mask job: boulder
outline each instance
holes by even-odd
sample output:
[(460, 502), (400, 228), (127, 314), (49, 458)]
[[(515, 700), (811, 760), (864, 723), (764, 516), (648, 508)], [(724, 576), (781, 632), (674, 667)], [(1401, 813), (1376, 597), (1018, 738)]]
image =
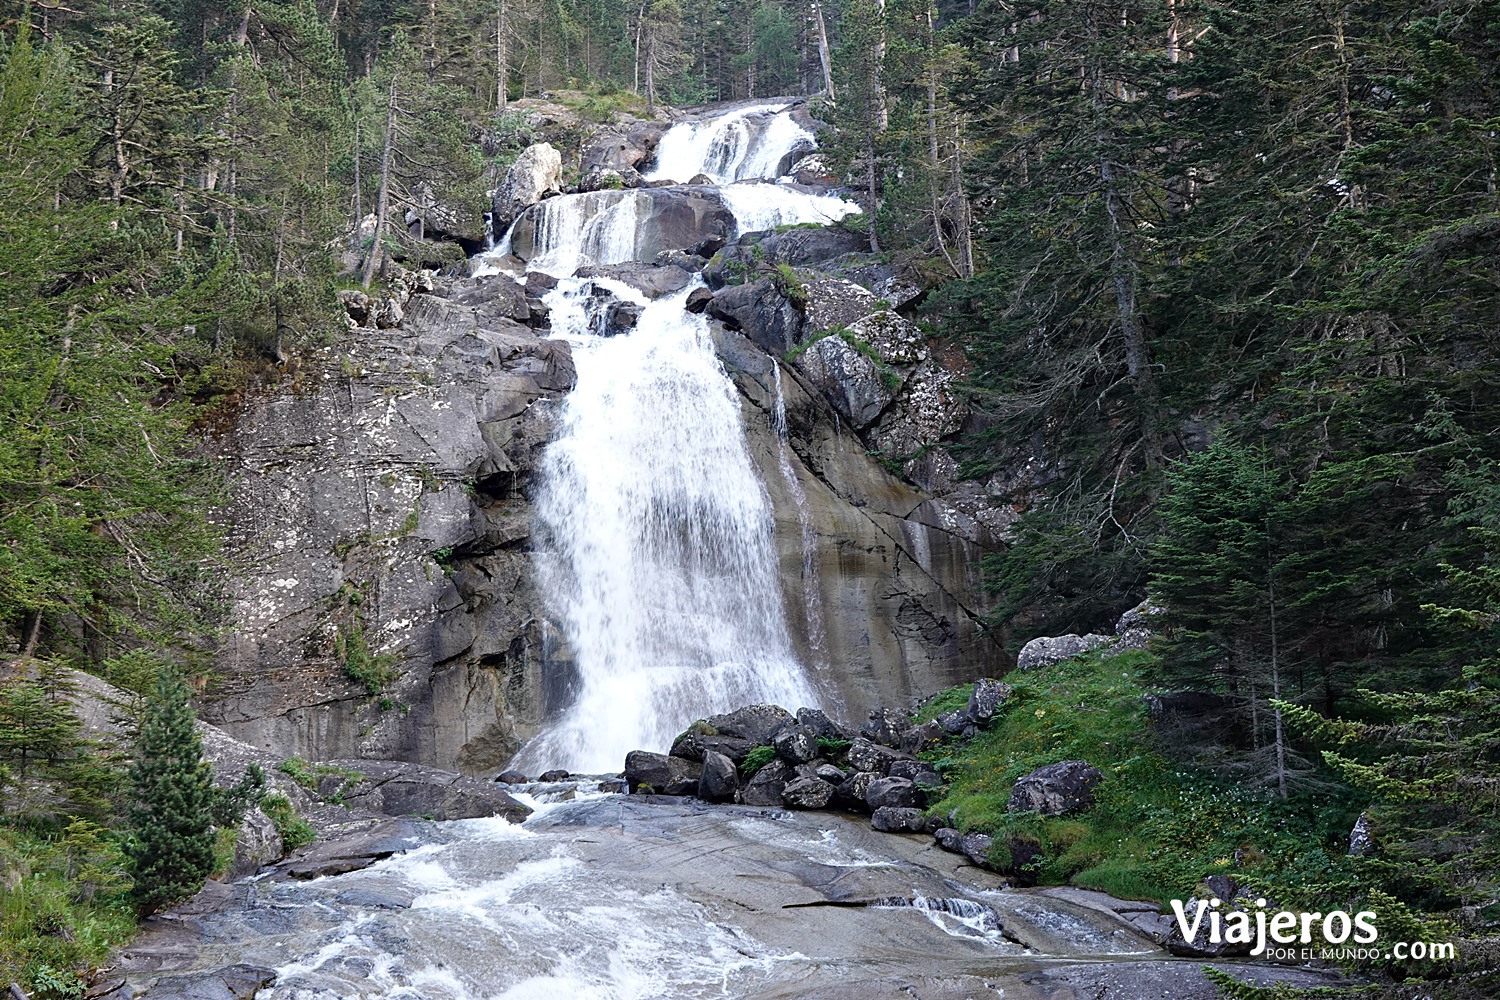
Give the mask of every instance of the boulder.
[(671, 756), (643, 751), (632, 751), (626, 756), (624, 776), (632, 792), (639, 793), (645, 790), (653, 793), (678, 796), (689, 795), (696, 793), (702, 768), (698, 763)]
[(833, 799), (836, 790), (834, 785), (815, 777), (801, 777), (785, 785), (782, 794), (782, 802), (790, 808), (801, 809), (822, 809), (827, 807)]
[(1123, 613), (1116, 625), (1117, 642), (1108, 650), (1108, 655), (1116, 655), (1127, 651), (1148, 649), (1151, 641), (1158, 631), (1165, 609), (1146, 598), (1135, 606)]
[(391, 816), (419, 816), (440, 821), (496, 816), (501, 816), (511, 822), (523, 822), (532, 811), (491, 782), (428, 766), (397, 761), (335, 760), (326, 763), (334, 769), (361, 774), (359, 779), (337, 776), (343, 803), (353, 809), (362, 809)]
[(921, 809), (889, 806), (883, 806), (873, 810), (871, 824), (876, 831), (892, 833), (919, 833), (923, 831), (927, 818)]
[(494, 780), (498, 783), (512, 785), (527, 784), (530, 780), (524, 773), (516, 771), (505, 771), (498, 775)]
[(815, 767), (814, 772), (815, 776), (836, 786), (840, 785), (848, 776), (845, 771), (831, 764), (821, 763)]
[(687, 286), (693, 278), (693, 273), (675, 264), (663, 266), (639, 262), (626, 262), (617, 264), (581, 267), (576, 272), (576, 276), (582, 278), (604, 278), (622, 283), (642, 293), (648, 299), (655, 299), (679, 291)]
[(1056, 637), (1039, 637), (1032, 640), (1023, 647), (1017, 657), (1017, 669), (1030, 670), (1048, 666), (1112, 642), (1110, 637), (1092, 633), (1087, 635), (1070, 634)]
[(699, 797), (711, 802), (726, 802), (733, 801), (740, 787), (739, 774), (736, 764), (726, 755), (711, 750), (704, 752), (697, 793)]
[(692, 290), (688, 295), (683, 306), (689, 313), (700, 314), (704, 313), (714, 298), (714, 294), (706, 288), (699, 287)]
[[(875, 361), (839, 336), (829, 335), (816, 340), (795, 358), (794, 365), (828, 400), (837, 411), (857, 430), (867, 427), (890, 405), (901, 385), (901, 376), (893, 371), (883, 371)], [(783, 353), (791, 347), (760, 344), (772, 353)], [(721, 292), (720, 296), (756, 286), (737, 286)], [(769, 281), (755, 283), (770, 285)]]
[(497, 234), (503, 233), (522, 212), (549, 196), (559, 194), (562, 190), (561, 167), (561, 153), (547, 142), (527, 147), (514, 162), (492, 197), (492, 227)]
[(849, 334), (873, 348), (884, 362), (896, 364), (913, 364), (928, 359), (927, 337), (915, 324), (889, 309), (883, 309), (858, 318), (847, 324)]
[(866, 790), (865, 800), (868, 807), (873, 811), (882, 807), (911, 808), (920, 808), (923, 803), (923, 796), (910, 779), (897, 777), (882, 777), (871, 781)]
[(867, 771), (856, 771), (848, 776), (836, 789), (835, 801), (847, 808), (863, 811), (868, 809), (866, 798), (871, 783), (880, 778), (879, 774)]
[(640, 122), (629, 126), (611, 129), (596, 135), (582, 151), (580, 159), (580, 189), (587, 191), (595, 190), (618, 178), (617, 182), (632, 188), (644, 183), (639, 172), (653, 157), (658, 143), (668, 127), (666, 123)]
[(958, 710), (953, 712), (943, 714), (936, 720), (939, 726), (946, 732), (953, 735), (961, 734), (972, 725), (972, 721), (969, 717), (966, 710)]
[(738, 245), (723, 246), (711, 254), (701, 273), (706, 285), (716, 292), (726, 287), (748, 283), (755, 274), (764, 266), (755, 259), (749, 246)]
[(995, 679), (985, 677), (976, 681), (965, 710), (968, 717), (977, 724), (987, 723), (995, 714), (998, 709), (1012, 694), (1011, 686)]
[(1349, 837), (1347, 855), (1355, 857), (1364, 857), (1374, 853), (1375, 845), (1368, 812), (1362, 812), (1351, 830)]
[(819, 754), (815, 731), (804, 725), (797, 724), (784, 727), (772, 740), (777, 756), (791, 764), (804, 764), (814, 759)]
[(860, 727), (860, 734), (870, 741), (888, 747), (899, 747), (904, 733), (911, 728), (909, 717), (904, 713), (888, 708), (880, 708), (870, 712), (868, 718)]
[(642, 306), (635, 303), (613, 298), (597, 317), (598, 321), (595, 325), (599, 335), (603, 337), (613, 337), (627, 334), (635, 328), (644, 310)]
[(725, 324), (729, 329), (739, 331), (768, 353), (779, 356), (785, 354), (800, 341), (803, 325), (803, 316), (771, 279), (761, 279), (752, 283), (721, 287), (707, 307), (707, 313)]
[(990, 835), (974, 832), (963, 834), (959, 842), (959, 851), (967, 857), (974, 865), (984, 868), (992, 868), (989, 858), (989, 854), (994, 840)]
[(810, 727), (818, 738), (848, 742), (854, 738), (854, 734), (844, 727), (835, 722), (819, 709), (803, 707), (797, 710), (796, 719), (801, 725)]
[(1037, 885), (1038, 878), (1037, 868), (1044, 855), (1040, 844), (1033, 840), (1012, 836), (1008, 842), (1011, 858), (1009, 866), (1006, 870), (1016, 885), (1026, 887)]
[(526, 295), (530, 298), (540, 298), (550, 291), (556, 288), (559, 282), (558, 278), (540, 271), (530, 271), (525, 274), (524, 288)]
[(283, 841), (273, 822), (258, 806), (246, 811), (239, 828), (235, 844), (233, 861), (227, 876), (232, 881), (253, 875), (262, 868), (280, 861), (285, 853)]
[(1086, 810), (1093, 805), (1094, 789), (1104, 777), (1099, 770), (1083, 761), (1064, 761), (1039, 768), (1017, 780), (1007, 803), (1007, 812), (1034, 812), (1044, 816), (1059, 816)]
[(862, 253), (868, 249), (867, 237), (862, 233), (851, 232), (838, 226), (798, 227), (769, 235), (759, 241), (764, 258), (774, 263), (785, 263), (793, 266), (820, 265), (851, 253)]
[(540, 782), (561, 782), (569, 779), (571, 775), (569, 771), (562, 769), (554, 769), (542, 773), (537, 780)]
[(912, 753), (918, 753), (941, 741), (945, 737), (946, 732), (941, 723), (935, 720), (930, 721), (914, 726), (902, 734), (900, 748), (903, 752)]
[(913, 759), (893, 761), (889, 769), (889, 777), (896, 778), (904, 778), (919, 786), (938, 787), (943, 784), (941, 777), (929, 762)]
[(759, 806), (779, 806), (783, 804), (783, 794), (792, 771), (785, 762), (775, 758), (759, 770), (743, 787), (740, 794), (740, 801), (746, 805)]
[(450, 302), (471, 307), (477, 317), (484, 319), (502, 319), (526, 322), (530, 317), (527, 288), (506, 274), (494, 274), (478, 277), (456, 284), (447, 296)]
[(804, 308), (807, 329), (812, 332), (822, 332), (838, 327), (849, 327), (878, 309), (876, 296), (861, 286), (843, 279), (822, 277), (807, 281), (804, 286), (807, 298)]
[(962, 845), (963, 835), (958, 829), (950, 827), (941, 827), (934, 832), (935, 841), (941, 849), (954, 853), (962, 853)]
[(756, 745), (769, 745), (778, 731), (786, 726), (795, 724), (796, 718), (786, 710), (776, 705), (761, 704), (744, 707), (729, 713), (709, 717), (704, 723), (718, 736), (747, 739)]
[(862, 736), (855, 739), (846, 754), (850, 765), (860, 771), (872, 772), (880, 776), (887, 774), (893, 761), (912, 758), (910, 754), (871, 742), (868, 738)]
[(677, 737), (670, 750), (670, 755), (694, 761), (704, 761), (707, 752), (717, 752), (729, 758), (737, 766), (743, 762), (748, 753), (758, 745), (756, 741), (742, 738), (707, 734), (707, 723), (701, 723), (705, 730), (691, 729)]

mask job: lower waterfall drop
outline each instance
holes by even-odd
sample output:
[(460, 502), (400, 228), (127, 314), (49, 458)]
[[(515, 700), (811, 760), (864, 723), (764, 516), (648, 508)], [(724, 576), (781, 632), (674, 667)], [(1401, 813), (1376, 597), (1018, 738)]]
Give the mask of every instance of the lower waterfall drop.
[(614, 281), (594, 283), (644, 307), (636, 327), (628, 336), (602, 337), (589, 332), (589, 283), (569, 278), (547, 296), (555, 333), (573, 344), (578, 384), (561, 405), (558, 435), (543, 456), (538, 504), (540, 584), (576, 663), (575, 700), (545, 732), (521, 751), (515, 766), (525, 769), (563, 767), (575, 772), (614, 772), (632, 749), (662, 751), (694, 719), (759, 701), (791, 707), (819, 704), (814, 688), (793, 651), (780, 596), (771, 507), (748, 452), (737, 393), (717, 360), (705, 318), (683, 309), (688, 289), (650, 303)]

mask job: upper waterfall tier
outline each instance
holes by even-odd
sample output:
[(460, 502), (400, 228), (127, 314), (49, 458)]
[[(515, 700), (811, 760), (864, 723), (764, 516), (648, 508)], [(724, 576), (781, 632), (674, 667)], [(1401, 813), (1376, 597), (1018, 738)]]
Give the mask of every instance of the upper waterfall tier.
[(721, 185), (747, 180), (776, 178), (787, 172), (793, 157), (816, 150), (817, 144), (812, 133), (798, 124), (787, 110), (789, 104), (747, 106), (709, 119), (675, 124), (662, 138), (657, 146), (655, 167), (644, 175), (648, 181), (668, 180), (684, 183), (702, 175)]

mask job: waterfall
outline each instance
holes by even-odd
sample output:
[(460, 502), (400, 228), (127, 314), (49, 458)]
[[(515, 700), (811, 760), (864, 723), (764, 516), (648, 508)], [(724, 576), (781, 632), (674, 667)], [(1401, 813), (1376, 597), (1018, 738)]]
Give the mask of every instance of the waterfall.
[(644, 175), (647, 181), (668, 180), (684, 183), (699, 175), (707, 175), (715, 184), (722, 185), (749, 179), (773, 178), (779, 175), (781, 160), (800, 146), (810, 151), (817, 147), (813, 135), (797, 124), (785, 110), (788, 104), (750, 106), (700, 121), (676, 124), (661, 138), (656, 151), (656, 166)]
[(688, 290), (651, 302), (612, 282), (606, 286), (644, 306), (637, 326), (629, 335), (603, 338), (590, 331), (591, 283), (569, 278), (547, 296), (555, 334), (572, 342), (578, 385), (561, 403), (558, 436), (543, 455), (537, 501), (539, 580), (547, 603), (566, 637), (577, 669), (575, 703), (518, 757), (518, 768), (564, 767), (579, 772), (614, 771), (631, 749), (665, 750), (677, 733), (696, 718), (760, 701), (793, 707), (817, 704), (817, 697), (793, 651), (780, 596), (770, 503), (747, 450), (738, 395), (715, 354), (706, 319), (682, 308)]

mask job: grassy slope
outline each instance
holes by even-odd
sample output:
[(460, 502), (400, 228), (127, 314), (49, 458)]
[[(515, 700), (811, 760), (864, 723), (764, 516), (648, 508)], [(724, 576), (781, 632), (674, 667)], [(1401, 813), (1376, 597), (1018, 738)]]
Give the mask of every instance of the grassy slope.
[[(1342, 842), (1358, 811), (1347, 798), (1324, 796), (1321, 801), (1272, 802), (1261, 793), (1184, 771), (1156, 746), (1147, 718), (1141, 671), (1150, 663), (1149, 653), (1128, 653), (1110, 659), (1092, 653), (1040, 670), (1008, 676), (1015, 691), (987, 730), (969, 742), (951, 741), (927, 754), (950, 782), (944, 798), (933, 807), (940, 816), (952, 813), (959, 828), (997, 834), (993, 860), (1009, 865), (1011, 838), (1041, 844), (1045, 855), (1035, 873), (1041, 883), (1069, 883), (1100, 889), (1122, 897), (1163, 901), (1188, 895), (1197, 881), (1210, 874), (1238, 872), (1269, 884), (1314, 884), (1343, 870)], [(1013, 781), (1041, 765), (1072, 759), (1086, 760), (1105, 773), (1093, 808), (1082, 815), (1052, 818), (1005, 812)], [(944, 692), (922, 709), (919, 719), (962, 706), (970, 689), (963, 687)]]

